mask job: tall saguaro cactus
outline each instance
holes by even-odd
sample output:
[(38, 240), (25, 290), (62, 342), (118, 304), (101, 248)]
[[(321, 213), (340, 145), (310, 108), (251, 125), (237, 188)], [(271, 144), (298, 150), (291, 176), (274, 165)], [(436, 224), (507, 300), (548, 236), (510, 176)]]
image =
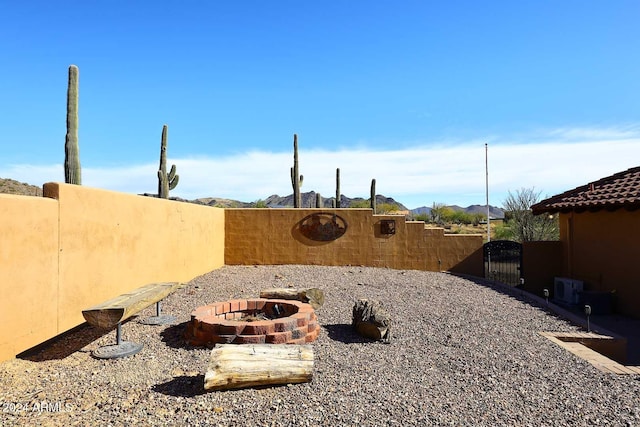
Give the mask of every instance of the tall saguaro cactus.
[(294, 208), (301, 208), (301, 197), (300, 188), (303, 182), (303, 175), (299, 175), (298, 154), (298, 147), (297, 134), (294, 134), (294, 165), (291, 169), (291, 180), (293, 188)]
[(172, 165), (169, 174), (166, 170), (166, 158), (168, 126), (163, 124), (161, 139), (160, 164), (158, 172), (159, 183), (158, 186), (158, 197), (167, 199), (169, 196), (169, 191), (174, 189), (177, 185), (179, 180), (179, 175), (176, 175), (176, 165)]
[(316, 208), (322, 208), (323, 206), (323, 201), (322, 197), (320, 193), (316, 193)]
[(340, 196), (341, 198), (340, 189), (340, 170), (338, 167), (336, 170), (336, 193), (335, 206), (336, 208), (340, 208)]
[(372, 178), (371, 187), (371, 195), (370, 193), (371, 199), (371, 209), (373, 210), (373, 214), (376, 214), (376, 180)]
[(81, 185), (81, 168), (79, 156), (78, 129), (78, 114), (79, 84), (79, 68), (75, 65), (70, 65), (68, 72), (67, 109), (67, 129), (65, 143), (65, 159), (64, 163), (65, 177), (65, 183)]

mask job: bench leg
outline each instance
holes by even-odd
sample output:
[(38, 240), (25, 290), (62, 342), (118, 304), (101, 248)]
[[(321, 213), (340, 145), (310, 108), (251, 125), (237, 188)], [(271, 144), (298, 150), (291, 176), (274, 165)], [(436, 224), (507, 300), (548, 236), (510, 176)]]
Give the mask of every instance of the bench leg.
[(116, 344), (100, 347), (92, 352), (93, 356), (100, 359), (107, 359), (125, 357), (138, 353), (143, 348), (142, 344), (135, 343), (121, 340), (121, 323), (118, 323), (116, 329)]
[(152, 316), (145, 319), (140, 320), (139, 323), (149, 325), (162, 325), (174, 323), (176, 320), (175, 316), (161, 314), (161, 303), (159, 300), (156, 304), (156, 316)]

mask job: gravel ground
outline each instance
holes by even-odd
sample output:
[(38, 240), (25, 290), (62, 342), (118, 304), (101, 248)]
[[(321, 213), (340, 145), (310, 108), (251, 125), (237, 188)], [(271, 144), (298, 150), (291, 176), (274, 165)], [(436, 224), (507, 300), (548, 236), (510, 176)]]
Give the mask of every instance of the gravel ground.
[[(574, 326), (514, 295), (505, 294), (485, 283), (440, 273), (359, 267), (286, 266), (227, 266), (194, 279), (163, 302), (164, 312), (179, 316), (176, 326), (146, 326), (132, 320), (123, 325), (123, 339), (144, 343), (143, 351), (132, 357), (105, 361), (93, 358), (90, 351), (114, 341), (114, 332), (106, 333), (85, 325), (29, 355), (0, 364), (0, 425), (115, 425), (326, 426), (523, 425), (640, 425), (640, 377), (605, 374), (537, 334), (541, 331), (572, 331)], [(315, 357), (313, 382), (286, 386), (204, 393), (203, 385), (210, 349), (185, 347), (181, 338), (192, 309), (215, 301), (258, 296), (260, 289), (286, 286), (323, 288), (327, 302), (317, 313), (323, 330), (313, 345)], [(393, 319), (392, 342), (388, 344), (366, 341), (351, 332), (351, 310), (358, 297), (382, 300)], [(141, 313), (140, 317), (155, 314), (152, 306)]]

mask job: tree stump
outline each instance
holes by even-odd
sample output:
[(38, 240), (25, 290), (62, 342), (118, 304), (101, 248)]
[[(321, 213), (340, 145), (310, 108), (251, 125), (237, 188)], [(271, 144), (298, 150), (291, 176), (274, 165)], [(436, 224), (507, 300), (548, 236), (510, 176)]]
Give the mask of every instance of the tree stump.
[(353, 308), (352, 321), (352, 325), (354, 329), (359, 335), (376, 340), (389, 343), (391, 338), (390, 330), (391, 326), (391, 320), (390, 316), (380, 301), (364, 299), (360, 299), (355, 304)]
[(287, 300), (297, 300), (305, 303), (309, 303), (316, 311), (324, 304), (324, 293), (321, 289), (315, 288), (298, 289), (292, 288), (273, 288), (260, 291), (260, 298), (286, 299)]
[(212, 350), (208, 367), (204, 380), (204, 388), (208, 391), (225, 390), (259, 386), (289, 384), (307, 382), (311, 381), (313, 371), (314, 357), (312, 345), (293, 345), (255, 344), (218, 344)]

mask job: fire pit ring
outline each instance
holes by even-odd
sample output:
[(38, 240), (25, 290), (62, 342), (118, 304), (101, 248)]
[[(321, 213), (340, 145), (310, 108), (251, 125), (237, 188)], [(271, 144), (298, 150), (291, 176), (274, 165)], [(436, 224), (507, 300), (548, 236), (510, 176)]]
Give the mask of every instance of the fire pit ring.
[(309, 304), (291, 300), (255, 298), (217, 302), (205, 306), (199, 307), (191, 313), (191, 318), (185, 335), (187, 343), (194, 346), (202, 346), (216, 344), (302, 344), (313, 342), (318, 336), (320, 329), (314, 309)]

